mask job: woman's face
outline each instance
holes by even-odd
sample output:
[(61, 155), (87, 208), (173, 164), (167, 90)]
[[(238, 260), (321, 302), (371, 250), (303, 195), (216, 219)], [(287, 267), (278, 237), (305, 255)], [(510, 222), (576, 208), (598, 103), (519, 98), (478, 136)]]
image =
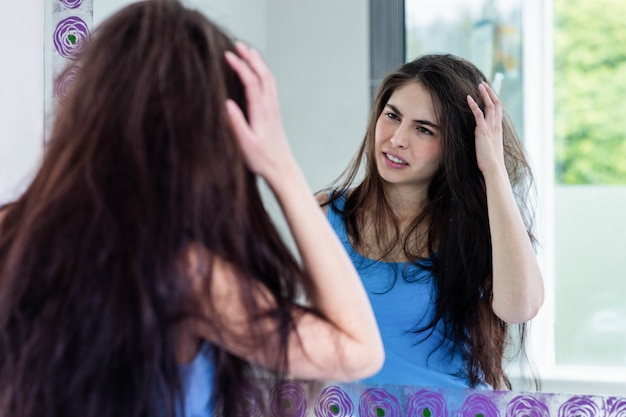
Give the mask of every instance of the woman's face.
[(417, 189), (427, 189), (440, 164), (441, 154), (441, 134), (438, 121), (435, 115), (434, 105), (430, 92), (418, 82), (410, 82), (398, 88), (393, 92), (377, 120), (375, 131), (375, 154), (378, 173), (386, 183), (404, 186), (413, 186)]

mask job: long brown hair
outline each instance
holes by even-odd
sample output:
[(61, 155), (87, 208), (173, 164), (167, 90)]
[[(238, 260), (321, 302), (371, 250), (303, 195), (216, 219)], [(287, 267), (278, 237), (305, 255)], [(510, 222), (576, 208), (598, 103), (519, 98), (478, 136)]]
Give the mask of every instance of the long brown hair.
[[(18, 417), (43, 416), (73, 417), (174, 416), (183, 396), (176, 351), (182, 323), (190, 318), (204, 320), (218, 336), (226, 331), (218, 315), (204, 315), (185, 271), (184, 253), (191, 243), (239, 267), (238, 281), (232, 283), (252, 315), (260, 315), (252, 287), (260, 281), (269, 289), (277, 307), (268, 313), (276, 320), (280, 343), (277, 379), (286, 373), (286, 341), (293, 325), (292, 309), (303, 272), (277, 232), (264, 208), (254, 175), (249, 171), (226, 118), (225, 99), (230, 98), (246, 109), (243, 86), (224, 58), (224, 52), (235, 47), (224, 31), (199, 13), (185, 8), (177, 0), (151, 0), (132, 4), (108, 19), (93, 33), (85, 50), (75, 58), (80, 70), (68, 98), (58, 110), (41, 166), (25, 193), (10, 206), (0, 229), (0, 415)], [(219, 415), (240, 415), (247, 394), (259, 391), (250, 378), (250, 364), (213, 345), (215, 376), (213, 398)], [(245, 342), (264, 348), (260, 334), (253, 331)], [(208, 299), (211, 279), (209, 267), (203, 285)]]
[[(379, 87), (363, 142), (349, 167), (331, 188), (335, 190), (328, 203), (332, 204), (340, 195), (348, 195), (342, 215), (352, 242), (358, 247), (363, 245), (362, 230), (364, 212), (369, 209), (374, 219), (374, 235), (382, 237), (383, 247), (377, 248), (383, 261), (397, 247), (402, 247), (405, 257), (424, 268), (431, 269), (437, 279), (438, 293), (435, 316), (429, 325), (416, 331), (426, 332), (442, 319), (446, 322), (446, 339), (462, 349), (467, 366), (466, 373), (472, 387), (483, 381), (496, 388), (512, 386), (503, 369), (503, 357), (510, 341), (508, 325), (497, 317), (491, 309), (492, 285), (491, 241), (484, 178), (477, 165), (475, 146), (475, 120), (465, 98), (470, 94), (484, 111), (484, 105), (478, 90), (479, 83), (487, 80), (481, 71), (468, 61), (449, 54), (424, 55), (403, 65), (384, 79)], [(377, 171), (374, 147), (376, 122), (393, 92), (408, 83), (419, 83), (431, 92), (442, 139), (442, 162), (428, 189), (428, 200), (423, 208), (416, 207), (416, 217), (405, 231), (400, 231), (383, 189), (383, 183)], [(527, 205), (529, 192), (532, 188), (532, 174), (520, 141), (506, 113), (502, 124), (506, 168), (531, 239), (532, 213)], [(363, 164), (364, 177), (353, 188)], [(519, 331), (523, 342), (525, 332), (523, 324)], [(424, 262), (424, 252), (432, 262)]]

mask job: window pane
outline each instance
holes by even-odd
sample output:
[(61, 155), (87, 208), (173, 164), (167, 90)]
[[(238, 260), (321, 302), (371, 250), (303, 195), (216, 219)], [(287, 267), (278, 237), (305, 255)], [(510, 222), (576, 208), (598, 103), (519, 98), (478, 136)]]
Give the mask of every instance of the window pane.
[(564, 184), (626, 184), (626, 118), (623, 113), (626, 94), (626, 26), (623, 19), (626, 14), (626, 2), (619, 0), (554, 0), (555, 102), (555, 134), (556, 182)]
[(624, 218), (626, 211), (626, 186), (571, 186), (556, 185), (555, 190), (555, 252), (556, 296), (555, 343), (557, 364), (574, 365), (626, 366), (626, 304), (624, 300), (626, 293), (626, 257), (623, 252), (626, 247), (626, 222)]
[(555, 181), (554, 219), (555, 247), (555, 335), (556, 363), (566, 365), (626, 366), (626, 306), (623, 299), (626, 292), (626, 218), (626, 118), (624, 114), (626, 95), (626, 27), (622, 19), (626, 14), (626, 3), (621, 0), (554, 0)]

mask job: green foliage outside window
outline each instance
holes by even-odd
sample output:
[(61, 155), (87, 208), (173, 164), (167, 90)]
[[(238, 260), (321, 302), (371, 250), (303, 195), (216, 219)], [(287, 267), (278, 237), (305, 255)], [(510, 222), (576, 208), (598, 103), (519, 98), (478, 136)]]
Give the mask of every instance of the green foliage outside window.
[(554, 0), (554, 31), (555, 138), (555, 158), (556, 182), (563, 184), (626, 184), (626, 0)]

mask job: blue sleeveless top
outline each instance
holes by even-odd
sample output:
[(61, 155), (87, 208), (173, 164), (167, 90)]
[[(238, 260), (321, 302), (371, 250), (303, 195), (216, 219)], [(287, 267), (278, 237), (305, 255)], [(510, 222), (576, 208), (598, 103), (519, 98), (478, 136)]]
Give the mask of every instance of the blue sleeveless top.
[(181, 366), (181, 375), (185, 398), (184, 415), (179, 417), (212, 417), (213, 413), (213, 400), (212, 402), (214, 370), (213, 358), (211, 346), (206, 342), (191, 363)]
[[(469, 388), (469, 383), (461, 350), (443, 339), (444, 322), (440, 320), (435, 327), (423, 332), (411, 332), (428, 324), (434, 316), (437, 291), (435, 279), (432, 273), (411, 263), (398, 263), (377, 261), (364, 257), (352, 247), (341, 215), (329, 203), (328, 208), (328, 219), (349, 255), (359, 274), (366, 290), (379, 326), (384, 346), (386, 359), (382, 369), (375, 375), (359, 382), (370, 384), (384, 384), (439, 387), (450, 388)], [(343, 209), (345, 202), (345, 195), (334, 202), (339, 211)]]

